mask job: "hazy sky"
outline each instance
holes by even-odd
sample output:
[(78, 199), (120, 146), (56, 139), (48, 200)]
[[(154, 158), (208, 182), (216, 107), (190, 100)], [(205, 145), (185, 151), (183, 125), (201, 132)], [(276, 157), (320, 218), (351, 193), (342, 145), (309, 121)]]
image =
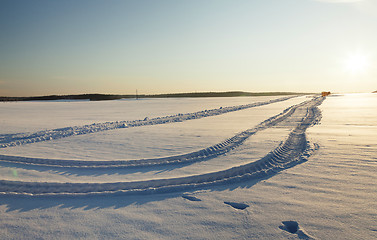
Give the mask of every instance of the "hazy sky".
[(141, 93), (154, 93), (239, 90), (256, 92), (263, 91), (287, 91), (316, 92), (324, 90), (335, 92), (369, 92), (377, 89), (377, 0), (356, 1), (348, 0), (192, 0), (138, 0), (130, 1), (122, 0), (108, 1), (87, 0), (41, 1), (0, 0), (0, 96), (20, 96), (58, 94), (99, 93), (134, 93), (136, 88)]

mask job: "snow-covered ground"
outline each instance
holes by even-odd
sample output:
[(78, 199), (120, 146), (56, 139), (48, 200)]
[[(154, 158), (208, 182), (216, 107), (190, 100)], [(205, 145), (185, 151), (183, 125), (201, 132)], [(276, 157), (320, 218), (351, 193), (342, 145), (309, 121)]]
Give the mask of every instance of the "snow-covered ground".
[[(377, 239), (376, 175), (377, 167), (377, 95), (368, 94), (331, 95), (325, 99), (309, 97), (297, 97), (288, 99), (277, 97), (123, 100), (100, 102), (21, 102), (0, 104), (0, 193), (0, 239), (266, 239)], [(91, 131), (93, 125), (99, 131)]]

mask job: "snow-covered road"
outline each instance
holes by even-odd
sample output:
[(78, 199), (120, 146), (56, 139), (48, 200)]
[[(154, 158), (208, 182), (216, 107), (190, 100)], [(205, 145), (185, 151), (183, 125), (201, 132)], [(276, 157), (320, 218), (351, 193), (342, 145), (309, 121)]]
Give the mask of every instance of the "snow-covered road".
[[(216, 184), (239, 181), (254, 178), (261, 178), (276, 172), (298, 162), (302, 162), (313, 150), (306, 140), (305, 132), (308, 127), (319, 121), (321, 114), (317, 107), (325, 99), (319, 96), (288, 108), (278, 115), (270, 117), (252, 129), (248, 129), (220, 143), (202, 150), (183, 155), (163, 158), (127, 161), (82, 161), (30, 158), (0, 155), (1, 161), (23, 164), (69, 167), (79, 168), (84, 172), (86, 168), (105, 167), (149, 167), (159, 165), (169, 165), (202, 161), (222, 155), (239, 146), (249, 137), (259, 131), (276, 125), (291, 117), (299, 108), (306, 111), (300, 111), (302, 120), (298, 123), (284, 143), (259, 160), (220, 171), (201, 174), (194, 174), (190, 176), (164, 179), (124, 182), (96, 183), (81, 183), (33, 182), (0, 180), (0, 193), (4, 194), (27, 195), (72, 195), (95, 194), (157, 192), (181, 191)], [(255, 106), (260, 106), (290, 99), (285, 98), (274, 101), (231, 107), (223, 113), (220, 109), (208, 111), (208, 117), (234, 111), (238, 111)], [(154, 123), (157, 119), (146, 120), (144, 125), (157, 125), (155, 124), (145, 124), (150, 121)], [(198, 114), (184, 114), (180, 116), (189, 116), (186, 120)], [(168, 119), (173, 118), (170, 116), (162, 119)], [(11, 137), (8, 141), (13, 142)], [(47, 132), (43, 130), (42, 135)], [(87, 125), (81, 128), (86, 129)], [(28, 136), (22, 139), (29, 139)]]

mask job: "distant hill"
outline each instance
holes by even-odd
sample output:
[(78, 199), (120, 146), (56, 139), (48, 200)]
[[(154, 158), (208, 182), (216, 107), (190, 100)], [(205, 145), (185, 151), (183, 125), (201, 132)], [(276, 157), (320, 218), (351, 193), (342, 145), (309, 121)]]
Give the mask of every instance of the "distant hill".
[(124, 98), (132, 98), (136, 96), (132, 95), (121, 95), (101, 94), (81, 94), (77, 95), (51, 95), (45, 96), (25, 97), (0, 97), (0, 101), (34, 101), (55, 100), (88, 100), (93, 101), (110, 100), (114, 100)]
[(145, 95), (140, 95), (140, 97), (151, 98), (183, 98), (190, 97), (188, 98), (203, 97), (229, 97), (250, 96), (269, 96), (290, 95), (301, 95), (304, 93), (286, 92), (259, 92), (259, 93), (236, 91), (231, 91), (229, 92), (206, 92), (184, 93), (175, 93), (167, 94)]
[(0, 97), (0, 101), (28, 101), (61, 100), (88, 100), (92, 101), (113, 100), (121, 99), (126, 98), (184, 98), (207, 97), (229, 97), (252, 96), (269, 96), (292, 95), (303, 95), (309, 93), (283, 92), (251, 92), (233, 91), (228, 92), (206, 92), (184, 93), (158, 94), (146, 95), (147, 94), (135, 95), (124, 95), (102, 94), (90, 94), (68, 95), (51, 95), (45, 96), (23, 97)]

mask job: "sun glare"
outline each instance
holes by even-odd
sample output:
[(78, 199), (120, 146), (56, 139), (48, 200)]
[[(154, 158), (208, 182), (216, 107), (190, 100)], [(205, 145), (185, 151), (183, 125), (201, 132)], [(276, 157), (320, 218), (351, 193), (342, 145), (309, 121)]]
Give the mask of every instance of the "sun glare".
[(351, 54), (346, 58), (345, 63), (345, 69), (349, 72), (353, 74), (359, 74), (364, 73), (367, 71), (369, 64), (369, 62), (367, 56), (360, 53), (356, 53), (358, 54)]

